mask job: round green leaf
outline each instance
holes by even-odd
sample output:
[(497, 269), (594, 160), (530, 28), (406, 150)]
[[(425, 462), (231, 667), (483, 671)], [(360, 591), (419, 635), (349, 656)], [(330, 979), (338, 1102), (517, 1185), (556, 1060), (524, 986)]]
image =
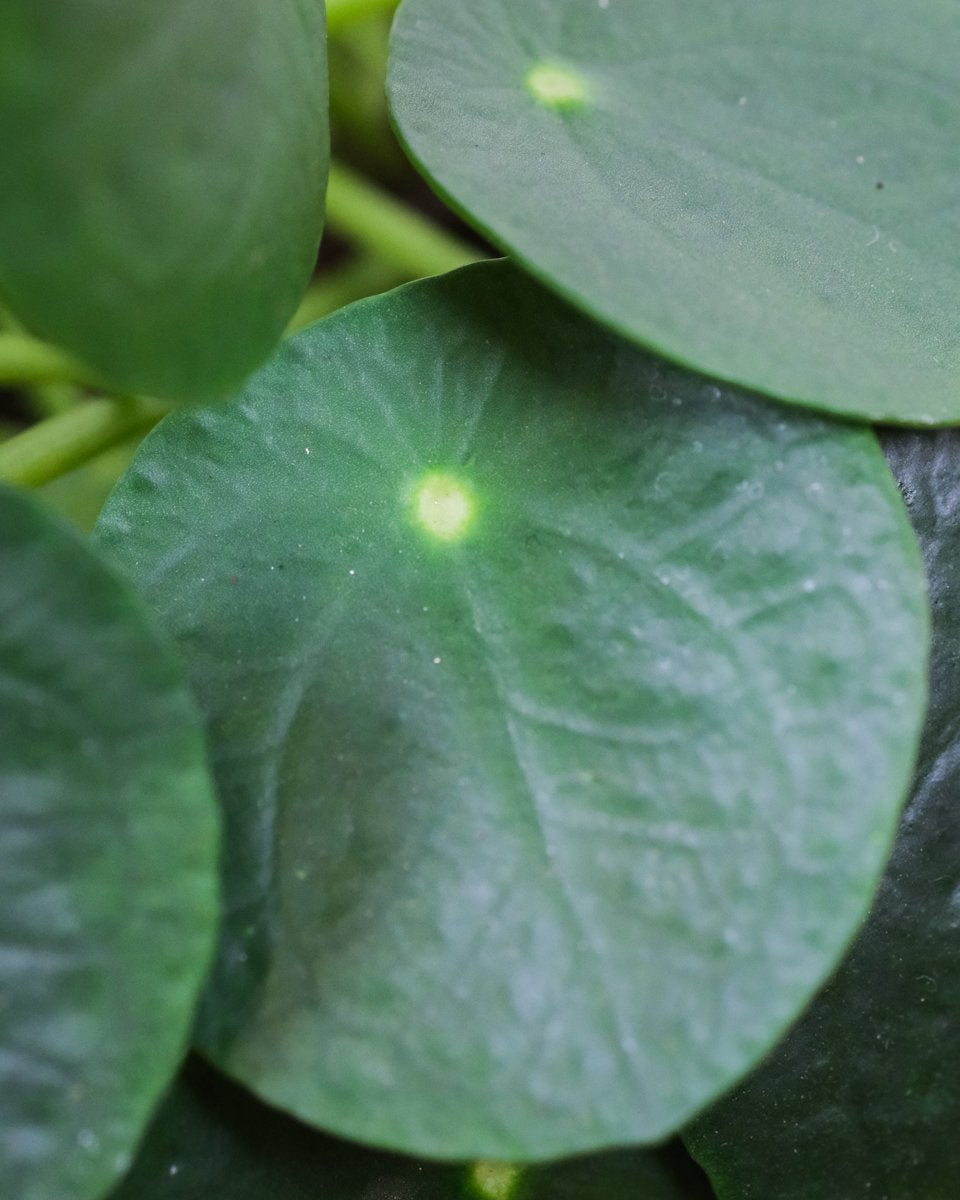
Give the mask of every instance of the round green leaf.
[(31, 330), (73, 351), (115, 388), (181, 398), (216, 395), (237, 385), (272, 349), (299, 301), (313, 268), (322, 220), (322, 198), (328, 155), (323, 0), (234, 0), (227, 7), (188, 0), (170, 2), (81, 0), (4, 0), (0, 7), (0, 110), (3, 114), (3, 183), (0, 189), (0, 297)]
[(960, 784), (960, 489), (960, 438), (952, 431), (943, 434), (887, 436), (886, 451), (909, 506), (928, 568), (934, 632), (929, 709), (913, 791), (871, 916), (843, 967), (774, 1056), (736, 1093), (709, 1112), (689, 1132), (689, 1141), (713, 1177), (721, 1200), (804, 1200), (824, 1196), (956, 1200), (960, 1175), (960, 1093), (954, 1049), (960, 1042), (960, 812), (956, 801)]
[(184, 652), (207, 718), (228, 821), (227, 926), (198, 1031), (201, 1048), (265, 1097), (317, 1124), (365, 1141), (443, 1158), (535, 1159), (667, 1134), (763, 1054), (832, 965), (865, 912), (907, 786), (922, 706), (926, 624), (922, 572), (906, 516), (872, 435), (772, 408), (651, 360), (583, 319), (502, 262), (465, 270), (354, 306), (291, 340), (233, 403), (176, 414), (153, 432), (104, 510), (98, 538), (138, 580)]
[(959, 138), (960, 9), (950, 0), (851, 0), (727, 0), (541, 0), (404, 0), (393, 31), (390, 91), (395, 122), (413, 158), (436, 187), (484, 232), (587, 312), (674, 360), (780, 398), (854, 416), (913, 423), (960, 422), (960, 334), (955, 314), (960, 282)]
[(22, 497), (3, 489), (0, 493), (0, 1195), (18, 1200), (87, 1200), (99, 1196), (128, 1165), (131, 1151), (177, 1065), (216, 940), (218, 823), (204, 753), (200, 721), (169, 649), (157, 639), (139, 603), (79, 539)]

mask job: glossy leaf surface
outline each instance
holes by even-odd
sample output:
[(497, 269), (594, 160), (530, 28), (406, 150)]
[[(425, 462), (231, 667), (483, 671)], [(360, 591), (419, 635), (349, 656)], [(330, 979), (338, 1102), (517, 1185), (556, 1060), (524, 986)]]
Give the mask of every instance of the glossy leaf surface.
[(35, 332), (75, 353), (115, 388), (181, 398), (215, 395), (236, 386), (272, 349), (300, 299), (313, 267), (322, 223), (322, 197), (328, 157), (323, 0), (237, 0), (226, 6), (195, 1), (103, 0), (5, 0), (0, 7), (0, 106), (4, 123), (0, 224), (0, 298)]
[(404, 0), (393, 31), (390, 91), (398, 132), (430, 181), (478, 227), (587, 312), (674, 360), (786, 400), (860, 417), (911, 423), (960, 421), (960, 333), (955, 317), (960, 271), (956, 180), (960, 171), (960, 100), (955, 67), (960, 58), (960, 9), (950, 0), (851, 0), (763, 0), (600, 0)]
[(226, 932), (198, 1031), (202, 1049), (268, 1099), (328, 1129), (372, 1143), (443, 1158), (533, 1159), (664, 1136), (760, 1057), (833, 964), (865, 911), (908, 783), (923, 697), (926, 614), (919, 557), (900, 501), (872, 435), (771, 407), (655, 362), (592, 325), (502, 262), (469, 269), (354, 306), (291, 340), (234, 402), (174, 415), (151, 435), (107, 505), (97, 535), (137, 580), (182, 648), (207, 717), (228, 823)]
[(140, 603), (78, 538), (14, 492), (0, 491), (0, 1195), (21, 1200), (93, 1200), (128, 1166), (131, 1151), (181, 1057), (216, 938), (218, 823), (197, 715), (168, 646), (154, 634)]
[(886, 438), (886, 451), (908, 504), (925, 556), (930, 583), (934, 633), (930, 705), (912, 797), (904, 814), (894, 852), (869, 921), (839, 972), (779, 1050), (738, 1092), (706, 1114), (689, 1133), (689, 1141), (712, 1175), (721, 1200), (767, 1199), (796, 1200), (829, 1195), (955, 1200), (960, 1173), (960, 1100), (955, 1049), (960, 1042), (960, 811), (957, 800), (960, 783), (960, 501), (960, 438), (953, 432), (936, 435), (902, 435)]

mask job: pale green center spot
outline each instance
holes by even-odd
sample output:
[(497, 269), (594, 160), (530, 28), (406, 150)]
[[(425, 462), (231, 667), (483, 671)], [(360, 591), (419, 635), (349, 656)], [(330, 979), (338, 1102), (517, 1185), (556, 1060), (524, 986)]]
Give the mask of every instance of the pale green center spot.
[(437, 472), (429, 474), (418, 486), (415, 496), (415, 510), (418, 521), (429, 533), (440, 539), (450, 541), (458, 539), (465, 533), (474, 511), (473, 500), (465, 486), (453, 477), (444, 473)]
[(479, 1161), (473, 1164), (470, 1174), (470, 1185), (474, 1194), (484, 1200), (510, 1200), (515, 1190), (520, 1174), (520, 1169), (509, 1164), (495, 1162)]
[(543, 104), (549, 107), (570, 107), (580, 105), (587, 99), (588, 91), (586, 83), (582, 76), (570, 67), (554, 64), (538, 64), (530, 69), (526, 77), (526, 85), (534, 97)]

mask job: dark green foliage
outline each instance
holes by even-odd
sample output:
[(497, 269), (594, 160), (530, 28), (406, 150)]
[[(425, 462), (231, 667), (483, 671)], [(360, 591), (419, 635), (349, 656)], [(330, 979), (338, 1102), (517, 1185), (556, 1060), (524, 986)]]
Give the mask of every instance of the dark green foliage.
[(617, 1200), (713, 1200), (706, 1179), (677, 1142), (661, 1150), (612, 1152), (523, 1170), (486, 1162), (473, 1166), (430, 1163), (357, 1146), (325, 1135), (263, 1105), (196, 1058), (190, 1059), (158, 1112), (130, 1172), (108, 1200), (496, 1200)]
[[(867, 422), (959, 424), (960, 7), (955, 0), (670, 0), (405, 0), (390, 33), (391, 0), (330, 0), (335, 165), (327, 204), (332, 232), (309, 292), (329, 173), (323, 0), (0, 0), (0, 481), (30, 486), (87, 528), (127, 463), (90, 540), (79, 540), (23, 495), (0, 489), (0, 1200), (956, 1200), (957, 1180), (960, 828), (955, 817), (960, 719), (960, 441), (950, 432), (882, 434), (902, 497)], [(475, 265), (344, 307), (392, 283), (472, 260), (485, 250), (402, 161), (383, 96), (387, 48), (392, 115), (405, 146), (434, 189), (515, 261)], [(139, 446), (140, 431), (187, 399)]]

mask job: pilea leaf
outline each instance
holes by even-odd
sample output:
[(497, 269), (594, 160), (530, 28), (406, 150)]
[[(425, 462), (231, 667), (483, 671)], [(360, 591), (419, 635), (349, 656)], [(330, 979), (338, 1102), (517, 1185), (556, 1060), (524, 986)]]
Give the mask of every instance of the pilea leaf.
[(430, 1163), (373, 1150), (327, 1136), (265, 1106), (196, 1058), (191, 1058), (157, 1114), (128, 1175), (110, 1195), (109, 1200), (523, 1200), (712, 1200), (709, 1185), (678, 1141), (655, 1151), (639, 1150), (601, 1154), (528, 1169), (483, 1162), (467, 1165)]
[(834, 963), (867, 909), (910, 775), (923, 700), (926, 616), (921, 565), (902, 504), (871, 434), (777, 409), (654, 361), (585, 320), (504, 263), (479, 266), (359, 304), (292, 339), (234, 402), (175, 414), (150, 436), (105, 508), (97, 536), (137, 580), (182, 649), (206, 714), (227, 819), (226, 930), (197, 1035), (205, 1052), (264, 1097), (318, 1125), (372, 1143), (443, 1158), (535, 1159), (664, 1136), (760, 1058)]
[(300, 299), (313, 267), (322, 221), (322, 197), (328, 158), (324, 13), (322, 0), (234, 0), (228, 7), (189, 0), (126, 0), (120, 5), (99, 0), (5, 0), (0, 7), (0, 105), (4, 130), (0, 194), (0, 297), (31, 330), (71, 350), (116, 388), (182, 398), (216, 395), (234, 387), (271, 351)]
[(868, 922), (839, 972), (777, 1052), (739, 1091), (708, 1112), (688, 1133), (688, 1140), (713, 1177), (721, 1200), (807, 1200), (814, 1196), (868, 1196), (876, 1200), (955, 1200), (960, 1176), (960, 1104), (955, 1049), (960, 1042), (960, 809), (960, 741), (957, 724), (960, 696), (960, 437), (952, 431), (936, 435), (886, 435), (886, 450), (908, 505), (925, 556), (930, 584), (934, 635), (929, 709), (912, 796), (905, 811), (893, 854)]
[(412, 156), (441, 193), (485, 233), (589, 313), (676, 361), (789, 401), (851, 415), (908, 423), (960, 421), (960, 332), (955, 317), (960, 274), (956, 180), (960, 172), (960, 96), (954, 83), (960, 54), (960, 8), (949, 0), (856, 0), (838, 5), (834, 0), (670, 0), (404, 0), (394, 27), (389, 85), (395, 122)]
[(154, 1106), (177, 1068), (216, 939), (218, 823), (203, 748), (201, 724), (168, 646), (159, 640), (128, 585), (115, 578), (86, 545), (25, 498), (0, 489), (0, 1195), (18, 1200), (93, 1200), (122, 1173)]

